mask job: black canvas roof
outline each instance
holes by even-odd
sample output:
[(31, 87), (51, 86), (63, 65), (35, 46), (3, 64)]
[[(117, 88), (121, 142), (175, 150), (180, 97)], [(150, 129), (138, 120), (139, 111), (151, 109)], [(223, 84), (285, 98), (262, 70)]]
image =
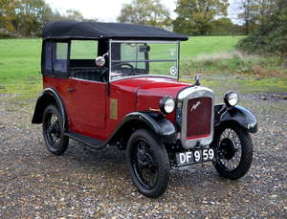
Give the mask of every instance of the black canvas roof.
[(111, 39), (134, 40), (188, 40), (187, 36), (178, 34), (158, 28), (149, 26), (131, 24), (119, 23), (105, 23), (95, 22), (87, 21), (89, 22), (66, 21), (59, 21), (53, 22), (47, 24), (44, 29), (43, 34), (43, 39)]

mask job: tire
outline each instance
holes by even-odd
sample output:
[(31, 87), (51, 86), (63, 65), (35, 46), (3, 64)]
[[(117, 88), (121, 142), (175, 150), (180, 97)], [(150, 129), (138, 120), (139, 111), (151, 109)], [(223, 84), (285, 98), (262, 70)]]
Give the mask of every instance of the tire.
[[(61, 113), (59, 111), (56, 106), (52, 105), (48, 105), (45, 110), (43, 116), (43, 121), (42, 125), (43, 133), (44, 140), (48, 151), (56, 155), (62, 155), (67, 149), (69, 142), (69, 137), (68, 137), (64, 135), (63, 120)], [(52, 125), (51, 123), (52, 120)]]
[[(134, 132), (131, 136), (128, 142), (127, 151), (127, 155), (128, 165), (132, 180), (135, 185), (141, 194), (151, 198), (156, 198), (162, 195), (166, 190), (168, 185), (169, 177), (170, 166), (169, 159), (167, 152), (164, 146), (157, 141), (153, 134), (145, 130), (141, 129)], [(155, 179), (152, 180), (154, 181), (151, 186), (145, 178), (148, 172), (155, 175)]]
[[(252, 163), (253, 151), (253, 145), (252, 140), (249, 133), (244, 129), (235, 124), (227, 124), (219, 128), (215, 133), (215, 137), (213, 145), (215, 149), (215, 160), (213, 163), (216, 169), (220, 176), (230, 179), (234, 180), (238, 179), (242, 177), (247, 173), (250, 168)], [(230, 160), (234, 159), (237, 155), (238, 159), (238, 165), (234, 166), (233, 168), (229, 168), (227, 164)], [(237, 138), (236, 142), (234, 137), (231, 145), (230, 141), (231, 137), (230, 138), (230, 133), (234, 133), (231, 135), (237, 135)], [(228, 137), (223, 136), (230, 130)], [(240, 156), (235, 154), (241, 151)], [(226, 159), (226, 165), (224, 162)], [(233, 147), (233, 149), (229, 148)]]

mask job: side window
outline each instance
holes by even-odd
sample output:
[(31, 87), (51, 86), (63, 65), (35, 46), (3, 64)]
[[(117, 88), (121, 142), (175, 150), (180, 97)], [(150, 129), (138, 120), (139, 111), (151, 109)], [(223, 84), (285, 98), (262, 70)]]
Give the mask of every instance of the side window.
[(95, 60), (98, 55), (98, 42), (96, 41), (87, 41), (73, 40), (71, 44), (71, 59), (86, 60)]
[(108, 69), (106, 66), (100, 67), (97, 66), (95, 61), (98, 56), (98, 50), (99, 46), (98, 41), (94, 40), (72, 40), (71, 43), (71, 52), (69, 64), (69, 69), (73, 78), (77, 78), (87, 80), (95, 81), (99, 81), (103, 82), (106, 81), (105, 76), (105, 72), (107, 77), (108, 75)]
[(69, 46), (68, 42), (46, 42), (45, 45), (45, 51), (44, 70), (44, 74), (49, 75), (53, 75), (57, 77), (63, 77), (63, 78), (68, 76), (68, 54)]
[(54, 72), (57, 74), (67, 73), (68, 59), (68, 43), (59, 42), (55, 44), (56, 50), (56, 55), (53, 60), (54, 62), (53, 64), (54, 68)]
[(45, 63), (44, 66), (44, 74), (52, 74), (53, 72), (53, 63), (52, 65), (53, 61), (53, 51), (54, 43), (50, 42), (46, 42), (45, 45), (45, 51), (44, 60), (45, 58), (44, 63)]

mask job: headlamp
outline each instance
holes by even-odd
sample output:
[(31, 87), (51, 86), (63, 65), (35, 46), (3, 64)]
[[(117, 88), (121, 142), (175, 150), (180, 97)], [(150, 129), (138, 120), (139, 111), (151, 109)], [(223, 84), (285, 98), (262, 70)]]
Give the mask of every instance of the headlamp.
[(225, 93), (224, 97), (224, 101), (227, 106), (230, 107), (237, 105), (239, 101), (239, 97), (238, 94), (232, 91)]
[(168, 114), (173, 112), (175, 108), (175, 102), (173, 98), (169, 97), (165, 97), (161, 99), (160, 102), (160, 109), (164, 114)]

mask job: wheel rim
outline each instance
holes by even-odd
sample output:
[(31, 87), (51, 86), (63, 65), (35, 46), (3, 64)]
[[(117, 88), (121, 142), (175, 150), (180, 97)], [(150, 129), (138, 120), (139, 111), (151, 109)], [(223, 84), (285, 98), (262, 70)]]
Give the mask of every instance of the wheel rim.
[(44, 132), (47, 140), (49, 144), (50, 145), (54, 147), (61, 141), (61, 133), (62, 135), (61, 129), (60, 122), (58, 117), (57, 114), (50, 112), (51, 113), (47, 113), (45, 120), (44, 128)]
[(242, 147), (241, 142), (237, 133), (232, 129), (225, 129), (222, 133), (219, 140), (218, 145), (218, 161), (220, 165), (226, 169), (226, 170), (231, 171), (235, 169), (239, 166), (241, 160), (242, 154)]
[(150, 146), (147, 142), (143, 140), (138, 140), (134, 145), (131, 156), (132, 167), (135, 174), (138, 180), (142, 186), (149, 190), (153, 188), (156, 184), (158, 180), (159, 167), (156, 161), (152, 151), (151, 152)]

